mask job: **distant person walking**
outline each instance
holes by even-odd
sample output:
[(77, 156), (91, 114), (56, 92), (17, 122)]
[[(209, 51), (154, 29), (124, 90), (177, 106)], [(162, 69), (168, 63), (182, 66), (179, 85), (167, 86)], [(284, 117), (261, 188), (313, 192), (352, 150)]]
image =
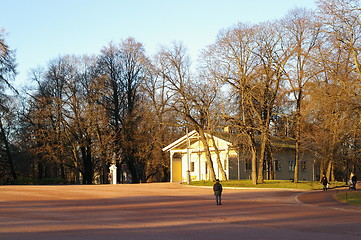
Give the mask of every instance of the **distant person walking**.
[(351, 176), (351, 180), (353, 187), (353, 189), (356, 190), (357, 178), (357, 177), (354, 173), (352, 177)]
[(320, 182), (322, 183), (323, 187), (323, 191), (327, 191), (328, 187), (328, 183), (329, 185), (328, 180), (327, 178), (324, 174)]
[(214, 196), (215, 194), (216, 200), (216, 204), (218, 205), (222, 205), (221, 201), (222, 189), (223, 191), (222, 186), (220, 183), (218, 178), (217, 180), (216, 178), (216, 182), (213, 186)]

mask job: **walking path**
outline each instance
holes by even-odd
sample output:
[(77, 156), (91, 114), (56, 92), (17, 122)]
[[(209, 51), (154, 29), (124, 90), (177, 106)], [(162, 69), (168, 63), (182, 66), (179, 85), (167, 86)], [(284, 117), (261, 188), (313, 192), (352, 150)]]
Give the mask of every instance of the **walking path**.
[(361, 208), (351, 207), (337, 202), (331, 196), (332, 192), (305, 192), (301, 191), (225, 189), (222, 200), (223, 206), (216, 206), (212, 190), (208, 188), (192, 188), (172, 183), (157, 183), (155, 184), (111, 185), (42, 186), (0, 186), (0, 240), (86, 240), (105, 239), (109, 240), (130, 239), (137, 240), (141, 239), (152, 240), (166, 239), (209, 240), (218, 239), (222, 240), (243, 239), (251, 240), (255, 239), (302, 240), (309, 239), (346, 240), (361, 239), (360, 218)]
[(345, 189), (347, 188), (339, 190), (331, 190), (326, 192), (320, 191), (314, 191), (303, 194), (302, 193), (299, 197), (298, 195), (298, 200), (303, 203), (312, 205), (320, 207), (324, 207), (329, 208), (345, 211), (360, 212), (361, 214), (361, 207), (350, 205), (337, 201), (334, 196), (338, 191), (349, 191)]

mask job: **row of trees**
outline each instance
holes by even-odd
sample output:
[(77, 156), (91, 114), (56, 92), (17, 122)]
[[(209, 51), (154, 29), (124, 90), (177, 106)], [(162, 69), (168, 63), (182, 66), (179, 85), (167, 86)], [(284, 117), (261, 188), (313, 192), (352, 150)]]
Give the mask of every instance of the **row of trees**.
[[(2, 95), (0, 133), (1, 147), (0, 178), (4, 183), (22, 176), (41, 179), (58, 178), (66, 182), (91, 184), (95, 182), (107, 183), (109, 164), (116, 164), (121, 174), (119, 181), (139, 182), (143, 181), (167, 181), (169, 177), (169, 158), (161, 149), (184, 133), (185, 127), (197, 130), (205, 147), (212, 181), (215, 177), (206, 133), (213, 133), (229, 126), (233, 131), (234, 143), (250, 155), (252, 162), (252, 179), (255, 184), (260, 183), (266, 178), (272, 178), (272, 173), (264, 177), (264, 168), (273, 169), (271, 136), (294, 140), (296, 156), (294, 181), (298, 181), (300, 155), (306, 151), (311, 152), (321, 171), (326, 173), (330, 179), (343, 179), (359, 166), (361, 131), (360, 109), (361, 69), (359, 61), (361, 25), (359, 1), (353, 0), (320, 0), (316, 11), (301, 9), (291, 10), (283, 19), (252, 25), (242, 23), (220, 32), (215, 42), (203, 50), (196, 69), (192, 66), (186, 49), (180, 42), (163, 48), (151, 58), (147, 56), (141, 43), (132, 38), (105, 46), (97, 56), (64, 56), (51, 60), (45, 68), (32, 70), (31, 78), (36, 84), (36, 88), (26, 92), (15, 110), (8, 96)], [(15, 61), (13, 53), (1, 37), (0, 81), (7, 86), (15, 71)]]
[[(33, 78), (38, 84), (37, 89), (26, 104), (24, 111), (22, 122), (27, 122), (25, 139), (30, 145), (35, 161), (35, 168), (39, 178), (59, 176), (63, 179), (73, 179), (77, 184), (81, 176), (83, 184), (93, 183), (96, 178), (98, 182), (104, 183), (108, 181), (109, 165), (113, 163), (133, 182), (145, 181), (152, 176), (156, 175), (161, 180), (167, 180), (167, 164), (161, 150), (165, 143), (161, 122), (155, 118), (152, 106), (149, 102), (149, 93), (146, 88), (151, 79), (149, 61), (145, 56), (143, 46), (132, 38), (129, 38), (119, 44), (112, 44), (102, 49), (100, 54), (95, 57), (77, 56), (69, 56), (61, 57), (50, 62), (47, 69), (33, 72)], [(48, 172), (50, 168), (54, 172)]]

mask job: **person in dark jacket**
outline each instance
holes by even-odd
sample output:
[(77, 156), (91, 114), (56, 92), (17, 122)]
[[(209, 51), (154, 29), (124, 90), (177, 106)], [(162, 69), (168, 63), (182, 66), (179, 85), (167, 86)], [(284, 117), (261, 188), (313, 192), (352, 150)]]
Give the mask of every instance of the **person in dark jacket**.
[(328, 187), (328, 180), (326, 176), (324, 174), (320, 182), (322, 183), (323, 187), (323, 191), (327, 191)]
[(222, 189), (223, 191), (222, 186), (220, 183), (219, 179), (216, 179), (216, 183), (213, 186), (214, 196), (215, 194), (216, 200), (216, 204), (218, 205), (222, 205), (221, 201)]

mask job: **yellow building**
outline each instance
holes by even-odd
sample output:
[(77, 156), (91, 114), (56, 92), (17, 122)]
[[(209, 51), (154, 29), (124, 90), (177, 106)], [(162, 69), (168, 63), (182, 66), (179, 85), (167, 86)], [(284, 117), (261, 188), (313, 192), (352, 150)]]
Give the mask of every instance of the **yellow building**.
[[(180, 181), (185, 182), (191, 180), (199, 181), (200, 180), (209, 180), (209, 167), (206, 161), (206, 156), (203, 144), (200, 139), (198, 132), (194, 130), (162, 149), (170, 152), (170, 181), (175, 182)], [(229, 176), (229, 160), (230, 156), (237, 156), (237, 153), (231, 148), (232, 144), (229, 142), (213, 136), (220, 155), (222, 166), (225, 171), (227, 176)], [(210, 135), (206, 135), (207, 139), (208, 139), (214, 168), (217, 179), (223, 180), (219, 170), (220, 169), (216, 161), (216, 153)]]
[[(199, 135), (197, 131), (192, 131), (162, 149), (170, 153), (170, 182), (184, 182), (206, 180), (210, 180), (209, 169), (206, 158), (204, 147)], [(216, 145), (220, 153), (220, 158), (223, 169), (226, 173), (227, 179), (251, 179), (251, 168), (252, 170), (250, 155), (243, 152), (237, 152), (237, 148), (229, 141), (213, 136)], [(281, 180), (289, 180), (293, 179), (295, 162), (295, 156), (294, 145), (288, 141), (283, 143), (281, 139), (273, 139), (272, 159), (269, 164), (265, 164), (265, 169), (264, 176), (268, 179), (271, 166), (273, 169), (273, 178)], [(305, 181), (313, 181), (316, 177), (316, 170), (310, 154), (301, 153), (299, 179)], [(216, 159), (216, 154), (211, 135), (207, 134), (206, 136), (209, 142), (211, 156), (216, 177), (223, 180)]]

